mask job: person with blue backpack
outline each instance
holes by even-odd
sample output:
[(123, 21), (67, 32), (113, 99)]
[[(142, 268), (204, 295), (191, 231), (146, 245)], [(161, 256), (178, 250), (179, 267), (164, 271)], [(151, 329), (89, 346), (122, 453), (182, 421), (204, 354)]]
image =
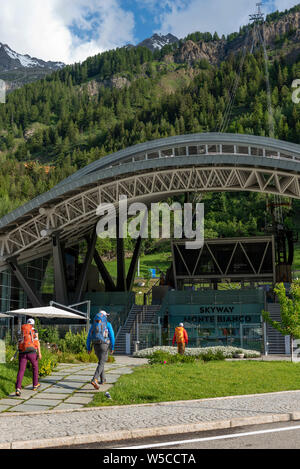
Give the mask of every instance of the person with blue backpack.
[(108, 315), (105, 311), (100, 311), (95, 317), (89, 331), (86, 345), (88, 353), (91, 353), (93, 347), (98, 360), (98, 365), (95, 372), (94, 376), (91, 382), (94, 388), (98, 390), (100, 388), (99, 384), (102, 385), (106, 383), (104, 366), (108, 358), (108, 354), (109, 346), (111, 349), (111, 353), (114, 354), (115, 337), (113, 329), (111, 323), (109, 323), (107, 319)]

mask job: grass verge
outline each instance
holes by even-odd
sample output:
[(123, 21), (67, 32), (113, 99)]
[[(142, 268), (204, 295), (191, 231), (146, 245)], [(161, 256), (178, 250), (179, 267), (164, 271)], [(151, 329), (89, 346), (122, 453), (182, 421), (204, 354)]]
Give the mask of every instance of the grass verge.
[[(15, 391), (15, 385), (18, 371), (18, 367), (14, 364), (6, 363), (4, 364), (0, 364), (0, 399), (6, 397)], [(31, 370), (26, 369), (26, 370), (22, 384), (23, 388), (24, 387), (32, 383), (32, 374)], [(1, 400), (0, 403), (1, 406)]]
[(198, 361), (194, 363), (189, 363), (165, 365), (147, 365), (139, 367), (130, 375), (122, 376), (110, 391), (112, 400), (107, 400), (103, 393), (96, 394), (89, 407), (98, 406), (125, 405), (161, 402), (167, 401), (188, 400), (250, 394), (295, 390), (300, 389), (300, 364), (285, 362), (259, 362), (249, 361), (227, 362), (209, 362), (205, 363)]

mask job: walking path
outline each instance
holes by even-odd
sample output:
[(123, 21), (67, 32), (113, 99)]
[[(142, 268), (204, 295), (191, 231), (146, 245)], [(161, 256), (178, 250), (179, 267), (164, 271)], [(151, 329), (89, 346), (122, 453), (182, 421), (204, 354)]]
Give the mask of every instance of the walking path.
[[(23, 391), (21, 399), (1, 399), (0, 404), (4, 412), (0, 413), (0, 449), (42, 448), (101, 442), (111, 442), (112, 446), (114, 441), (136, 438), (184, 433), (283, 421), (300, 420), (300, 391), (292, 391), (242, 396), (136, 405), (83, 408), (93, 397), (95, 391), (89, 383), (96, 364), (70, 365), (63, 364), (52, 376), (43, 380), (43, 389), (36, 394), (29, 388)], [(122, 374), (131, 373), (134, 367), (147, 362), (147, 360), (128, 357), (116, 357), (116, 363), (107, 365), (107, 383), (101, 392), (105, 392)]]
[(121, 375), (132, 373), (134, 367), (147, 362), (147, 360), (141, 359), (136, 359), (124, 356), (116, 356), (116, 363), (107, 363), (105, 366), (107, 384), (101, 386), (99, 391), (95, 390), (90, 383), (97, 365), (95, 363), (74, 365), (70, 364), (59, 364), (51, 376), (40, 379), (41, 386), (37, 392), (34, 392), (31, 385), (23, 389), (20, 397), (16, 397), (14, 393), (6, 398), (0, 400), (0, 413), (5, 412), (36, 412), (52, 410), (69, 410), (80, 409), (92, 401), (95, 393), (108, 391)]
[(21, 413), (17, 414), (0, 413), (0, 449), (17, 449), (54, 447), (101, 442), (110, 442), (113, 449), (113, 441), (154, 436), (186, 433), (276, 422), (296, 420), (300, 420), (300, 391), (289, 391), (287, 392), (225, 398), (204, 399), (196, 401), (170, 402), (142, 405), (89, 408), (70, 411), (61, 410), (26, 414)]

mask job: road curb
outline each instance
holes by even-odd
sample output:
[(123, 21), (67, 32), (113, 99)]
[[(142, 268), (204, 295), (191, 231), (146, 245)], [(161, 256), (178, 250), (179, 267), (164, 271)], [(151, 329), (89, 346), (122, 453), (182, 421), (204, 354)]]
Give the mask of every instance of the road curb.
[(37, 440), (17, 441), (9, 443), (4, 443), (0, 444), (0, 450), (17, 449), (37, 449), (79, 445), (98, 443), (106, 443), (132, 439), (181, 434), (213, 430), (219, 430), (244, 426), (256, 425), (300, 420), (300, 412), (292, 412), (294, 413), (276, 414), (270, 414), (214, 421), (201, 422), (188, 424), (159, 427), (145, 428), (138, 428), (131, 430), (123, 430), (119, 431), (94, 434), (87, 434), (45, 439)]

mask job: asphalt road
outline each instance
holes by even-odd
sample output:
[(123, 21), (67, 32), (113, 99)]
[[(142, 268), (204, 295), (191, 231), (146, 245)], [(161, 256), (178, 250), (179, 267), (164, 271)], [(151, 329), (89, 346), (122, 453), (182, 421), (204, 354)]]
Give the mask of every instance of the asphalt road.
[(178, 450), (180, 454), (181, 450), (231, 449), (300, 449), (300, 422), (294, 422), (283, 422), (281, 423), (242, 427), (231, 429), (220, 430), (180, 435), (150, 438), (144, 439), (115, 442), (109, 444), (105, 443), (82, 445), (59, 449), (77, 449), (112, 450), (111, 453), (114, 454), (114, 448), (119, 456), (123, 449), (125, 454), (128, 449), (131, 453), (136, 452), (137, 455), (141, 449), (145, 453), (151, 454), (151, 450)]

